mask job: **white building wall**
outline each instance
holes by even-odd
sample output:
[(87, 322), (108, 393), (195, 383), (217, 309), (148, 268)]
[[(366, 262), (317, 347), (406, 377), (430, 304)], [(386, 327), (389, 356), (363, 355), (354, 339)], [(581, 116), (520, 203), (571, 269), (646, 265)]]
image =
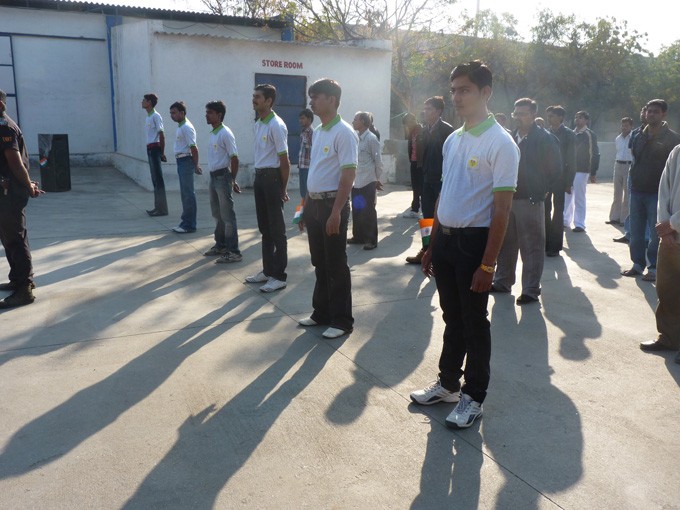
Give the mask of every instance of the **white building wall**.
[[(38, 133), (65, 133), (69, 135), (70, 152), (75, 155), (95, 155), (108, 154), (113, 151), (113, 132), (105, 19), (102, 15), (58, 12), (45, 10), (6, 8), (0, 7), (0, 32), (29, 35), (12, 35), (14, 68), (21, 125), (30, 153), (34, 155), (38, 153), (37, 138)], [(65, 39), (52, 36), (101, 39), (96, 41), (88, 40)]]
[[(116, 160), (118, 167), (147, 188), (151, 186), (143, 140), (144, 115), (138, 104), (144, 91), (139, 82), (159, 95), (158, 111), (163, 116), (166, 130), (166, 152), (169, 162), (164, 168), (166, 188), (176, 189), (177, 181), (172, 149), (176, 128), (169, 116), (169, 104), (181, 98), (187, 105), (189, 118), (197, 129), (199, 152), (205, 154), (210, 129), (204, 120), (204, 105), (211, 99), (222, 99), (227, 105), (226, 123), (235, 133), (241, 164), (240, 183), (251, 185), (253, 159), (252, 128), (254, 116), (251, 99), (256, 73), (280, 74), (306, 76), (308, 86), (319, 78), (328, 77), (338, 80), (343, 87), (340, 114), (350, 122), (357, 110), (373, 111), (377, 127), (382, 133), (389, 134), (389, 118), (391, 55), (389, 51), (335, 46), (315, 46), (292, 43), (226, 39), (219, 37), (161, 33), (163, 28), (160, 22), (148, 22), (152, 32), (151, 41), (150, 83), (141, 78), (136, 82), (124, 77), (136, 74), (122, 68), (139, 65), (142, 54), (117, 62), (120, 85), (117, 89), (119, 130), (119, 155)], [(266, 66), (263, 60), (299, 63), (302, 69)], [(126, 30), (119, 30), (116, 37), (141, 37)], [(128, 132), (123, 145), (122, 124)], [(198, 179), (197, 186), (205, 185), (205, 180)], [(200, 158), (205, 166), (205, 156)]]

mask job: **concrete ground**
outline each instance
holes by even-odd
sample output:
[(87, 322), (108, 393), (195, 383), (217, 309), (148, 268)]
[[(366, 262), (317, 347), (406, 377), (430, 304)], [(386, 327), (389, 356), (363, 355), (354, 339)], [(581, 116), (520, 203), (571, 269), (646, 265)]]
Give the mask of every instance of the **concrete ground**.
[(680, 509), (680, 366), (673, 362), (674, 353), (657, 355), (640, 352), (638, 342), (655, 337), (653, 284), (619, 276), (619, 269), (629, 266), (627, 246), (611, 242), (619, 232), (605, 223), (612, 187), (608, 184), (589, 185), (588, 234), (567, 233), (564, 256), (546, 260), (540, 305), (518, 307), (510, 294), (490, 297), (493, 341), (492, 378), (483, 418), (470, 429), (454, 432), (443, 426), (451, 404), (420, 408), (410, 403), (408, 394), (436, 378), (443, 324), (433, 281), (425, 280), (417, 267), (404, 265), (404, 257), (417, 251), (420, 240), (414, 221), (400, 218), (410, 200), (409, 190), (391, 185), (379, 198), (380, 244), (373, 253), (349, 246), (356, 328), (350, 336), (329, 342), (321, 337), (322, 328), (301, 329), (295, 321), (310, 314), (313, 277), (305, 236), (289, 228), (289, 288), (266, 296), (242, 279), (262, 266), (251, 190), (235, 198), (244, 262), (224, 267), (201, 255), (211, 244), (213, 225), (205, 192), (199, 193), (199, 231), (188, 235), (172, 234), (180, 213), (178, 192), (169, 193), (171, 215), (152, 219), (143, 212), (152, 205), (152, 196), (112, 169), (73, 169), (73, 191), (49, 194), (30, 202), (28, 214), (37, 285), (35, 305), (0, 313), (0, 508), (279, 509), (476, 509)]

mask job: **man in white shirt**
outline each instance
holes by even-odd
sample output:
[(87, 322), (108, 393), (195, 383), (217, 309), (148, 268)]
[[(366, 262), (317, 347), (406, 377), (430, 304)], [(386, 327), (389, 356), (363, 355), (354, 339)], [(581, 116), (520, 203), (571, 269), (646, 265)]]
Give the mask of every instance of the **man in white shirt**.
[(301, 326), (329, 325), (322, 335), (326, 338), (337, 338), (352, 331), (354, 320), (352, 314), (351, 280), (346, 251), (347, 232), (350, 208), (348, 201), (355, 177), (358, 159), (358, 138), (352, 127), (337, 114), (341, 96), (341, 87), (335, 80), (321, 78), (308, 89), (311, 109), (321, 122), (314, 132), (308, 181), (308, 191), (302, 219), (299, 224), (300, 230), (307, 229), (312, 264), (315, 268), (316, 281), (312, 300), (313, 312), (309, 318), (300, 321)]
[(377, 191), (382, 173), (383, 167), (381, 156), (380, 142), (376, 136), (370, 129), (372, 125), (370, 113), (366, 112), (356, 112), (352, 125), (359, 137), (358, 156), (358, 166), (356, 172), (356, 176), (351, 196), (352, 204), (352, 238), (348, 239), (348, 244), (363, 244), (363, 250), (371, 250), (377, 248), (378, 231), (376, 205), (377, 197)]
[(145, 127), (147, 154), (154, 191), (154, 208), (146, 211), (149, 216), (164, 216), (168, 215), (167, 201), (161, 163), (167, 161), (165, 154), (165, 143), (164, 130), (162, 118), (155, 108), (159, 98), (154, 94), (144, 94), (141, 106), (147, 113), (147, 117), (145, 121)]
[(283, 205), (288, 200), (287, 187), (290, 170), (287, 139), (288, 131), (284, 121), (272, 110), (276, 97), (276, 88), (270, 84), (260, 84), (255, 87), (252, 97), (253, 107), (257, 114), (257, 119), (254, 125), (255, 179), (253, 183), (258, 227), (262, 235), (262, 257), (263, 269), (256, 274), (246, 277), (246, 283), (265, 283), (259, 288), (263, 292), (273, 292), (286, 287), (287, 245), (286, 226), (283, 213)]
[(210, 179), (209, 186), (210, 205), (212, 214), (216, 221), (216, 227), (214, 233), (215, 245), (205, 252), (205, 256), (219, 256), (215, 263), (232, 263), (241, 261), (242, 257), (238, 244), (238, 233), (232, 191), (240, 194), (240, 189), (236, 181), (239, 165), (238, 153), (234, 136), (232, 132), (223, 122), (226, 111), (226, 107), (223, 101), (212, 101), (206, 104), (206, 122), (213, 127), (209, 139), (207, 154)]
[[(671, 151), (661, 177), (658, 192), (658, 202), (656, 232), (660, 239), (657, 259), (656, 288), (658, 299), (658, 304), (656, 310), (656, 322), (658, 333), (658, 338), (652, 341), (642, 342), (639, 347), (644, 351), (680, 350), (680, 287), (678, 283), (680, 279), (680, 144)], [(680, 351), (675, 357), (675, 362), (680, 364)]]
[[(436, 382), (423, 389), (411, 393), (410, 398), (418, 404), (427, 405), (443, 402), (459, 402), (446, 419), (447, 427), (466, 428), (482, 415), (482, 403), (486, 396), (490, 375), (491, 338), (487, 304), (497, 258), (503, 242), (516, 186), (520, 153), (510, 134), (496, 122), (486, 105), (492, 94), (492, 73), (480, 60), (458, 65), (451, 74), (451, 92), (455, 110), (466, 123), (446, 139), (443, 149), (442, 188), (435, 209), (434, 223), (429, 245), (422, 258), (422, 270), (428, 276), (435, 276), (445, 323), (442, 353), (439, 362), (439, 376)], [(465, 381), (462, 387), (460, 381), (462, 375)]]
[(623, 225), (629, 213), (629, 196), (627, 183), (630, 166), (632, 162), (632, 154), (629, 145), (633, 123), (632, 117), (625, 117), (621, 119), (620, 128), (620, 133), (615, 140), (616, 153), (615, 162), (613, 184), (614, 182), (614, 194), (612, 203), (609, 214), (609, 220), (604, 223), (615, 225)]
[(196, 132), (194, 126), (186, 117), (186, 105), (181, 101), (177, 101), (170, 106), (170, 117), (178, 124), (174, 146), (174, 151), (177, 167), (182, 207), (182, 212), (180, 224), (172, 229), (175, 233), (190, 233), (196, 231), (197, 206), (194, 188), (194, 174), (203, 174), (199, 164), (199, 155), (196, 142)]

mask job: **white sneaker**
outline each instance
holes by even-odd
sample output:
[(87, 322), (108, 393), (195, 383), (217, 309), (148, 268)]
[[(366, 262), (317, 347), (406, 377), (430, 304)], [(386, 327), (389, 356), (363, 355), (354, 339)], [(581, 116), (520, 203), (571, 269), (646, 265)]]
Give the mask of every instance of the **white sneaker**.
[(425, 405), (429, 405), (442, 402), (454, 403), (460, 401), (460, 391), (451, 392), (443, 387), (438, 378), (438, 380), (421, 390), (414, 391), (409, 395), (412, 401), (418, 404)]
[(408, 218), (415, 219), (420, 217), (420, 215), (419, 213), (415, 211), (410, 210), (404, 213), (403, 212), (402, 218)]
[(334, 339), (349, 333), (346, 331), (338, 328), (330, 327), (329, 326), (322, 334), (323, 337), (329, 339)]
[(260, 272), (256, 273), (258, 274), (248, 276), (245, 278), (245, 282), (248, 283), (259, 283), (268, 282), (269, 278), (269, 277), (265, 275), (261, 270)]
[(267, 283), (260, 287), (260, 291), (265, 293), (269, 293), (285, 288), (287, 285), (285, 281), (280, 281), (272, 277), (268, 279)]
[(309, 327), (310, 326), (315, 326), (319, 324), (310, 317), (308, 318), (302, 319), (297, 323), (301, 326)]
[(455, 409), (448, 416), (445, 421), (447, 426), (451, 428), (458, 429), (467, 428), (471, 426), (477, 418), (481, 417), (483, 413), (483, 409), (482, 404), (475, 401), (468, 395), (463, 393), (459, 402)]

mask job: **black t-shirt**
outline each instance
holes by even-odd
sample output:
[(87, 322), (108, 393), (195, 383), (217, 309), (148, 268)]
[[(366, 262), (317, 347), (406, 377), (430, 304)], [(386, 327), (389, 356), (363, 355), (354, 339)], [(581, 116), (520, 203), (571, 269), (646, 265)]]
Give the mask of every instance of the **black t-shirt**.
[(28, 154), (21, 131), (17, 125), (7, 114), (0, 116), (0, 176), (10, 179), (11, 183), (15, 186), (24, 186), (18, 182), (10, 168), (5, 153), (6, 150), (14, 150), (19, 152), (25, 167), (29, 169), (29, 161)]

